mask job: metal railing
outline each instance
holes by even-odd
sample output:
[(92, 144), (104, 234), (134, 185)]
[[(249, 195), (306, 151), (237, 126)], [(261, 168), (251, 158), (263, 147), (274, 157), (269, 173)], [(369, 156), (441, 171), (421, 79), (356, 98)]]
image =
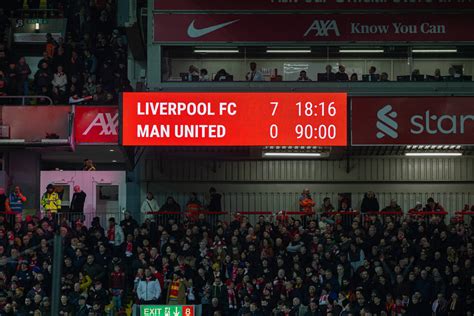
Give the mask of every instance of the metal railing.
[[(0, 105), (11, 105), (8, 103), (15, 103), (10, 101), (13, 100), (21, 100), (21, 105), (26, 105), (25, 100), (31, 99), (33, 100), (46, 99), (50, 103), (45, 105), (53, 105), (53, 101), (50, 97), (46, 96), (35, 95), (31, 96), (22, 95), (20, 96), (13, 96), (7, 95), (5, 96), (0, 96)], [(3, 103), (2, 100), (7, 100)], [(13, 105), (19, 105), (17, 104), (10, 104)]]

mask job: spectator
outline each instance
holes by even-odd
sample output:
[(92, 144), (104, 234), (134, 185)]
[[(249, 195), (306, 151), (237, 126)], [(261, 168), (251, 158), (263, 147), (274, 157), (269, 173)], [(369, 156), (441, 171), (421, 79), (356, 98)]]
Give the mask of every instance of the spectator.
[(213, 81), (229, 81), (230, 75), (224, 70), (226, 69), (220, 69), (216, 74)]
[(109, 218), (109, 228), (107, 232), (107, 237), (109, 242), (112, 246), (113, 247), (114, 255), (118, 256), (119, 253), (124, 242), (124, 236), (123, 229), (118, 225), (116, 225), (115, 219), (116, 218), (113, 217)]
[(28, 78), (31, 73), (31, 70), (24, 57), (20, 57), (18, 64), (16, 68), (18, 76), (18, 91), (23, 95), (29, 95), (29, 83)]
[(8, 201), (8, 197), (5, 193), (5, 189), (1, 187), (0, 188), (0, 214), (4, 214), (6, 211), (10, 211)]
[(246, 75), (246, 81), (264, 81), (264, 79), (263, 74), (259, 71), (257, 69), (257, 65), (255, 62), (251, 62), (250, 65), (250, 70)]
[(153, 193), (149, 192), (148, 192), (146, 196), (146, 198), (143, 202), (141, 208), (141, 213), (144, 214), (151, 212), (157, 212), (159, 211), (159, 207), (157, 202), (154, 198), (154, 197)]
[(188, 71), (187, 77), (187, 81), (199, 81), (199, 71), (198, 67), (194, 66), (195, 65), (190, 65)]
[(0, 96), (6, 96), (7, 94), (7, 83), (6, 78), (4, 72), (0, 70)]
[(311, 79), (307, 76), (307, 72), (305, 70), (301, 70), (303, 71), (300, 71), (300, 74), (297, 80), (297, 81), (302, 82), (311, 81)]
[(209, 190), (210, 198), (208, 209), (211, 212), (222, 212), (222, 205), (221, 203), (222, 195), (216, 192), (218, 191), (213, 187), (212, 186)]
[(358, 77), (357, 73), (352, 73), (350, 79), (351, 82), (356, 82), (358, 81)]
[(332, 66), (328, 64), (325, 68), (325, 72), (320, 78), (318, 75), (318, 80), (321, 81), (334, 81), (336, 80), (336, 76), (334, 72), (332, 72)]
[(49, 59), (53, 58), (54, 56), (58, 45), (54, 38), (53, 38), (51, 33), (47, 33), (46, 36), (46, 48), (45, 50)]
[(390, 204), (381, 211), (386, 212), (402, 212), (401, 207), (398, 205), (396, 200), (395, 199), (391, 199)]
[(423, 210), (423, 204), (420, 202), (416, 202), (415, 207), (409, 210), (409, 213), (412, 214), (416, 214), (418, 212), (422, 212)]
[(83, 214), (84, 212), (84, 206), (87, 194), (83, 191), (79, 185), (75, 185), (73, 189), (74, 189), (74, 193), (71, 200), (70, 211), (75, 213), (79, 213)]
[(382, 82), (386, 82), (390, 81), (387, 73), (386, 72), (382, 72), (380, 76), (380, 81)]
[(85, 50), (84, 53), (84, 58), (85, 72), (90, 75), (92, 75), (96, 73), (97, 69), (97, 59), (89, 50)]
[(49, 68), (49, 64), (47, 62), (43, 62), (41, 65), (40, 69), (36, 72), (34, 77), (35, 79), (35, 84), (37, 93), (40, 94), (44, 91), (43, 87), (44, 89), (45, 87), (47, 92), (48, 91), (50, 86), (53, 79), (53, 77), (51, 73)]
[(338, 68), (338, 72), (335, 75), (336, 82), (337, 81), (349, 81), (349, 77), (348, 76), (346, 72), (345, 74), (345, 66), (341, 64), (340, 64)]
[(175, 201), (173, 197), (167, 197), (166, 203), (162, 205), (159, 211), (160, 212), (181, 212), (181, 208), (179, 204)]
[(203, 82), (201, 81), (205, 81), (204, 82), (210, 81), (207, 69), (202, 69), (200, 70), (200, 74), (199, 81)]
[(138, 282), (137, 293), (139, 299), (141, 304), (157, 304), (158, 301), (161, 295), (161, 289), (160, 284), (156, 278), (151, 274), (150, 268), (146, 268), (144, 277)]
[(16, 214), (22, 214), (24, 206), (27, 200), (27, 198), (23, 195), (19, 186), (15, 186), (14, 190), (10, 195), (8, 199), (9, 209)]
[(299, 199), (300, 211), (308, 214), (312, 214), (313, 212), (313, 208), (315, 205), (314, 201), (312, 199), (309, 189), (305, 188), (302, 193)]
[(186, 304), (186, 293), (184, 281), (179, 272), (174, 272), (172, 276), (172, 279), (170, 285), (169, 283), (167, 298), (167, 305), (182, 305)]
[(369, 69), (368, 81), (374, 82), (375, 81), (379, 81), (379, 77), (380, 77), (376, 72), (376, 68), (375, 66), (371, 66)]
[(53, 91), (54, 89), (58, 90), (59, 94), (61, 94), (65, 93), (67, 84), (68, 83), (66, 74), (64, 73), (63, 68), (62, 66), (58, 66), (57, 71), (54, 75), (54, 77), (51, 83), (53, 87)]
[(49, 57), (47, 52), (45, 50), (43, 53), (43, 57), (38, 63), (38, 69), (44, 68), (43, 67), (43, 63), (45, 63), (49, 66), (47, 67), (51, 67), (52, 62), (52, 58)]
[(445, 210), (443, 206), (436, 202), (434, 200), (431, 196), (429, 199), (428, 197), (427, 203), (425, 207), (425, 211), (428, 212), (445, 212)]
[(61, 210), (61, 201), (57, 192), (55, 192), (55, 188), (53, 184), (48, 184), (46, 191), (43, 195), (41, 201), (41, 207), (42, 205), (44, 211), (48, 213), (52, 213), (54, 214)]
[(361, 204), (361, 211), (362, 213), (373, 212), (378, 212), (380, 209), (378, 201), (374, 193), (375, 192), (370, 191), (365, 194)]
[(84, 162), (83, 171), (96, 171), (96, 168), (91, 159), (85, 159)]
[(323, 200), (323, 204), (321, 206), (321, 210), (320, 208), (321, 213), (324, 213), (333, 212), (335, 209), (331, 203), (331, 201), (329, 197), (325, 197)]
[(442, 81), (443, 79), (442, 75), (441, 77), (441, 72), (439, 68), (437, 68), (436, 70), (435, 68), (434, 76), (432, 77), (434, 81)]

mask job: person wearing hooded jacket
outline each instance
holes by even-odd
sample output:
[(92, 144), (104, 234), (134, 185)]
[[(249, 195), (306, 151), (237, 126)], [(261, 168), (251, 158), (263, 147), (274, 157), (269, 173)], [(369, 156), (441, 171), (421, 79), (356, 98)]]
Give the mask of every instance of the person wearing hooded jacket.
[(139, 299), (142, 304), (153, 304), (157, 303), (161, 295), (161, 287), (159, 282), (152, 274), (150, 269), (146, 267), (145, 271), (145, 275), (138, 283), (137, 290), (137, 294)]
[(364, 195), (361, 206), (361, 211), (362, 213), (373, 212), (377, 212), (381, 209), (380, 208), (379, 204), (374, 192), (370, 191)]

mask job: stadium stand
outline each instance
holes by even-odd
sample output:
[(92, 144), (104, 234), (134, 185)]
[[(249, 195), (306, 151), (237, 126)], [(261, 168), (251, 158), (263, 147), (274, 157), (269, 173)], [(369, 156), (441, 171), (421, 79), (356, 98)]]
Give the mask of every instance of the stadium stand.
[[(201, 212), (199, 216), (186, 216), (178, 208), (162, 207), (161, 212), (151, 212), (155, 217), (139, 223), (127, 213), (121, 222), (110, 217), (106, 223), (96, 216), (88, 226), (72, 213), (57, 213), (22, 217), (0, 214), (0, 306), (2, 315), (50, 315), (52, 245), (50, 241), (55, 231), (59, 230), (65, 241), (60, 311), (62, 315), (103, 315), (114, 310), (118, 315), (128, 313), (136, 303), (150, 303), (202, 305), (203, 315), (383, 315), (431, 315), (466, 315), (473, 310), (474, 281), (472, 264), (474, 220), (466, 227), (462, 218), (454, 217), (448, 222), (443, 207), (432, 199), (404, 214), (394, 200), (380, 211), (375, 195), (371, 192), (361, 204), (362, 213), (347, 209), (335, 210), (328, 198), (313, 212), (311, 195), (307, 194), (300, 199), (302, 212), (280, 213), (268, 216), (260, 215), (254, 224), (242, 212), (224, 220), (195, 209), (196, 201), (190, 201), (187, 212)], [(156, 287), (156, 296), (150, 296), (147, 290)], [(468, 209), (463, 214), (471, 218), (473, 212)]]

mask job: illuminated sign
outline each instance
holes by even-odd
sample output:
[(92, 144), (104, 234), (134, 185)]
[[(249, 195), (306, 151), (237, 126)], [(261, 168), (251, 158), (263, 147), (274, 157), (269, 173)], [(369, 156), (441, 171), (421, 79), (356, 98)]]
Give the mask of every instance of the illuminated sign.
[(124, 93), (122, 100), (122, 145), (127, 146), (347, 146), (347, 95), (343, 93)]
[(140, 305), (140, 315), (143, 316), (194, 316), (194, 306), (191, 305), (187, 306), (178, 306), (180, 305), (174, 306), (152, 305)]

